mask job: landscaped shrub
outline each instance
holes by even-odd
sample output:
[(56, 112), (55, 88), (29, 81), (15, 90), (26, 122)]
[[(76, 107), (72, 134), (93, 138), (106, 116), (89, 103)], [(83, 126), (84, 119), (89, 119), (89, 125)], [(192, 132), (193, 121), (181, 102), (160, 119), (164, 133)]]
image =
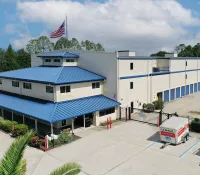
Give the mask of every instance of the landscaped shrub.
[(67, 131), (65, 131), (60, 134), (59, 135), (57, 140), (61, 143), (60, 144), (66, 143), (70, 143), (72, 141), (72, 137), (70, 133)]
[[(143, 110), (146, 112), (152, 112), (156, 109), (155, 108), (154, 104), (149, 103), (147, 104), (146, 105)], [(143, 106), (144, 106), (144, 105), (143, 104)]]
[(200, 119), (199, 118), (195, 118), (191, 123), (190, 125), (190, 129), (193, 131), (198, 132), (200, 133)]
[(0, 129), (6, 132), (10, 132), (9, 133), (12, 131), (12, 127), (14, 124), (14, 128), (18, 123), (16, 121), (2, 120), (0, 120)]
[(41, 141), (38, 136), (34, 136), (34, 138), (33, 136), (29, 143), (30, 146), (37, 148), (39, 148), (42, 143), (41, 142)]
[(164, 107), (164, 102), (161, 100), (157, 100), (153, 102), (154, 105), (156, 110), (162, 110)]
[(15, 137), (22, 135), (24, 135), (28, 130), (28, 126), (24, 124), (19, 124), (14, 127), (14, 131), (12, 131), (12, 136)]

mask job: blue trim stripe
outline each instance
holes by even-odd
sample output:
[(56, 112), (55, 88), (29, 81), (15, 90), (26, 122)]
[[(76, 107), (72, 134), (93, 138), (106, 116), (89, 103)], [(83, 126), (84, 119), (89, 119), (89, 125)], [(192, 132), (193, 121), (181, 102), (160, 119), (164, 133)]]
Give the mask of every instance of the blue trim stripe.
[(197, 142), (184, 152), (179, 156), (180, 158), (184, 157), (187, 153), (195, 147), (200, 143), (200, 140)]
[(169, 71), (163, 72), (156, 72), (149, 74), (145, 74), (132, 76), (128, 76), (120, 77), (120, 80), (126, 79), (139, 78), (150, 76), (154, 76), (163, 75), (169, 74), (182, 73), (187, 72), (196, 71), (200, 70), (200, 69), (193, 69), (191, 70), (187, 70), (179, 71), (175, 71), (169, 72), (171, 71), (167, 72)]

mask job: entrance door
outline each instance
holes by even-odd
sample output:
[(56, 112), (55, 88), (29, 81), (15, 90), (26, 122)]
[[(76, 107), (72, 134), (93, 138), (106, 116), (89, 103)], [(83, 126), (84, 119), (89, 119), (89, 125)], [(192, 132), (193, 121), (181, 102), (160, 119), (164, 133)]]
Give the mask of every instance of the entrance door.
[(164, 92), (164, 102), (169, 102), (169, 90), (165, 91)]
[(189, 85), (186, 85), (186, 95), (189, 95)]
[(197, 92), (197, 83), (195, 83), (194, 86), (194, 92)]
[(185, 96), (185, 86), (182, 86), (181, 89), (181, 97)]
[(79, 116), (75, 118), (74, 121), (74, 127), (75, 129), (80, 127), (84, 127), (84, 120), (83, 116)]
[(179, 87), (177, 88), (176, 89), (176, 98), (180, 98), (180, 87)]
[(175, 98), (175, 89), (171, 89), (170, 92), (170, 100), (174, 100)]
[(190, 87), (190, 94), (194, 93), (193, 92), (193, 84), (191, 84)]
[(163, 92), (158, 92), (160, 93), (157, 93), (158, 100), (161, 101), (163, 100), (162, 93)]
[(86, 114), (85, 117), (85, 127), (90, 127), (93, 123), (93, 113), (88, 113), (90, 114)]

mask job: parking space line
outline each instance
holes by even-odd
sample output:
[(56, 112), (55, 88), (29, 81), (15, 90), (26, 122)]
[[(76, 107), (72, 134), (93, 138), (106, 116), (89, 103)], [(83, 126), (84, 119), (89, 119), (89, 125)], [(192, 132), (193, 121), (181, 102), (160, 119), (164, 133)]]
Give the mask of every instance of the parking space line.
[(158, 142), (156, 141), (157, 142), (150, 143), (145, 149), (149, 148)]
[(180, 158), (184, 157), (187, 153), (195, 147), (200, 143), (200, 140), (197, 142), (184, 152), (178, 157)]

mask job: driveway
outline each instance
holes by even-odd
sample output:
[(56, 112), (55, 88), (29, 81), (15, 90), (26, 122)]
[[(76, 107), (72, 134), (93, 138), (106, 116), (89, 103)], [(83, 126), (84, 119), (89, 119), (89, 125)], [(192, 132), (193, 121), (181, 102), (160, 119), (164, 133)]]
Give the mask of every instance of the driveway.
[[(175, 175), (179, 174), (184, 175), (199, 175), (200, 169), (199, 163), (200, 161), (200, 156), (196, 155), (195, 154), (200, 147), (200, 141), (198, 137), (199, 135), (191, 138), (187, 143), (176, 146), (169, 146), (164, 149), (159, 149), (162, 145), (159, 141), (158, 127), (156, 127), (145, 124), (132, 121), (128, 121), (116, 126), (113, 129), (96, 132), (74, 142), (70, 144), (51, 150), (46, 153), (29, 147), (26, 149), (25, 156), (28, 162), (28, 170), (27, 174), (36, 175), (46, 175), (56, 168), (68, 162), (76, 162), (82, 165), (82, 170), (81, 175), (120, 175), (124, 174), (129, 175)], [(9, 140), (11, 139), (7, 136), (4, 136)], [(5, 139), (3, 135), (2, 139)], [(3, 152), (1, 148), (0, 152)]]

